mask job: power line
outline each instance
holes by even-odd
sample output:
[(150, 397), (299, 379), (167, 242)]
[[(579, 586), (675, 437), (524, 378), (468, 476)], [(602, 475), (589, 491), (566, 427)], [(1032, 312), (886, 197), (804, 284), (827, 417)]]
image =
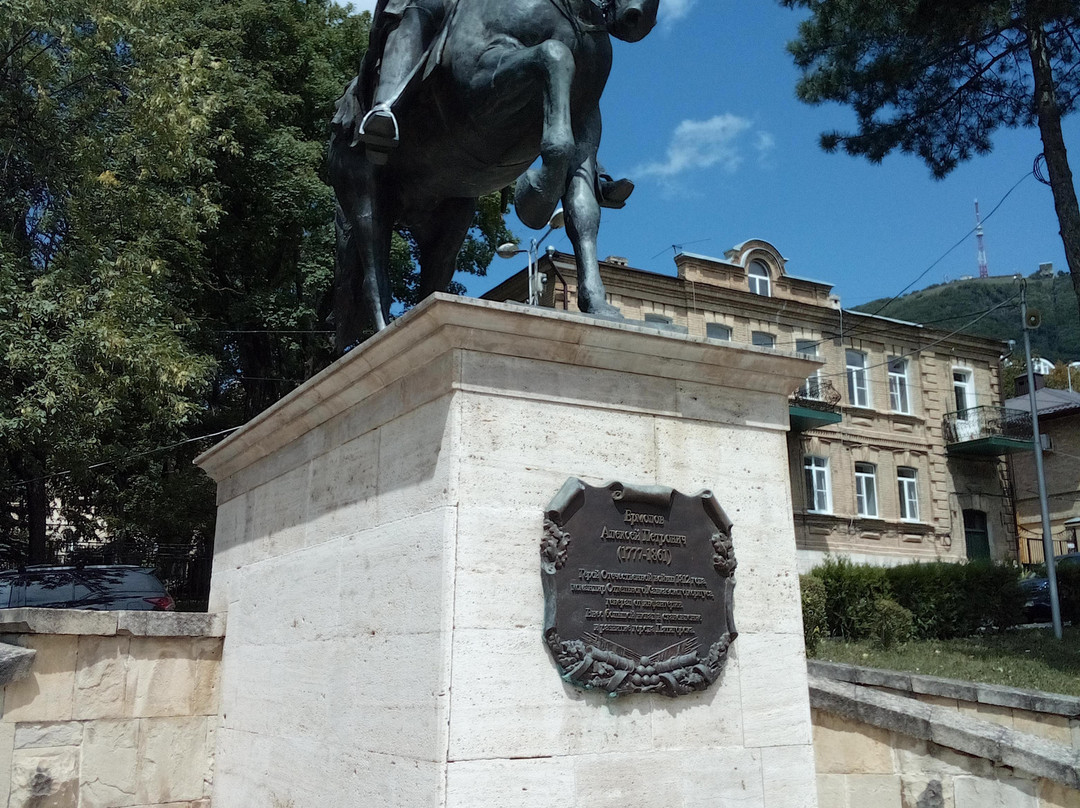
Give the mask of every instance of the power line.
[[(109, 460), (99, 462), (88, 466), (86, 470), (93, 470), (129, 460), (177, 448), (186, 444), (221, 436), (235, 431), (241, 427), (237, 426), (200, 436), (186, 439), (175, 443), (140, 452), (133, 453)], [(17, 487), (70, 475), (75, 471), (70, 469), (8, 485), (2, 490), (9, 490)]]
[[(1015, 302), (1019, 296), (1017, 295), (984, 312), (979, 316), (941, 338), (919, 348), (893, 357), (886, 361), (866, 366), (860, 370), (866, 371), (878, 367), (886, 366), (895, 360), (911, 357), (940, 345), (953, 337), (963, 332), (968, 328), (983, 319), (991, 313)], [(843, 377), (847, 376), (847, 371), (841, 373), (819, 374), (819, 378)]]
[(296, 329), (292, 330), (286, 329), (248, 329), (244, 330), (234, 329), (217, 329), (212, 333), (233, 334), (321, 334), (328, 335), (336, 333), (331, 330), (300, 330)]
[[(949, 248), (898, 293), (888, 299), (871, 314), (876, 316), (908, 291), (951, 253), (966, 241), (968, 237), (977, 231), (979, 225), (967, 231), (964, 236)], [(1029, 170), (1010, 188), (986, 216), (983, 221), (989, 220), (998, 210), (1006, 200), (1024, 181), (1033, 176), (1033, 172)]]

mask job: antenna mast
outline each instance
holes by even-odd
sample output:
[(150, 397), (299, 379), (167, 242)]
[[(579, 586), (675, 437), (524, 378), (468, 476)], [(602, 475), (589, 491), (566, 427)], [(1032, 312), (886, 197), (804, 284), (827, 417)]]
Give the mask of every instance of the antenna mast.
[(989, 278), (988, 265), (985, 248), (984, 235), (979, 208), (978, 200), (975, 200), (976, 233), (977, 247), (977, 255), (979, 274), (980, 278)]

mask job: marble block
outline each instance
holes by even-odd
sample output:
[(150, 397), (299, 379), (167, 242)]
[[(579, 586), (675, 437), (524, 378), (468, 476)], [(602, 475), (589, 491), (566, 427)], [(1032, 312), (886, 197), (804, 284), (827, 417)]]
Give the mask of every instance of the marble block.
[[(451, 808), (661, 804), (675, 808), (726, 805), (760, 808), (817, 808), (787, 457), (788, 396), (820, 364), (795, 355), (520, 306), (435, 295), (197, 459), (218, 484), (219, 509), (211, 603), (227, 614), (213, 798), (215, 805), (278, 804), (301, 808), (351, 804)], [(539, 554), (544, 508), (570, 476), (595, 486), (608, 481), (668, 486), (689, 494), (709, 488), (732, 519), (736, 557), (735, 622), (740, 631), (721, 677), (709, 689), (674, 699), (652, 694), (612, 698), (565, 684), (541, 637), (544, 607)]]

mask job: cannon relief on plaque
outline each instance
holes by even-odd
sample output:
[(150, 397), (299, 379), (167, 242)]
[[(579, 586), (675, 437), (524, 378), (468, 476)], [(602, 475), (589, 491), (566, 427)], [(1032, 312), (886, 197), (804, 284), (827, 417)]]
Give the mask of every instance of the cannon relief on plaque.
[(730, 521), (710, 491), (689, 496), (663, 486), (635, 486), (614, 482), (597, 488), (571, 477), (550, 504), (545, 514), (541, 554), (541, 569), (545, 598), (544, 639), (564, 679), (577, 687), (603, 690), (613, 696), (632, 693), (654, 693), (677, 696), (704, 690), (721, 674), (731, 644), (737, 637), (733, 616), (735, 559)]

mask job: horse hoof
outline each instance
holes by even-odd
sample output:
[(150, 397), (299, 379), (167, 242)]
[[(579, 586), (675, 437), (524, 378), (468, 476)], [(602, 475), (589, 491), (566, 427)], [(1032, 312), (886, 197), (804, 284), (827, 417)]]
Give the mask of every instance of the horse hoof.
[(585, 313), (607, 319), (613, 319), (620, 320), (624, 319), (619, 309), (605, 301), (590, 304), (582, 308)]

